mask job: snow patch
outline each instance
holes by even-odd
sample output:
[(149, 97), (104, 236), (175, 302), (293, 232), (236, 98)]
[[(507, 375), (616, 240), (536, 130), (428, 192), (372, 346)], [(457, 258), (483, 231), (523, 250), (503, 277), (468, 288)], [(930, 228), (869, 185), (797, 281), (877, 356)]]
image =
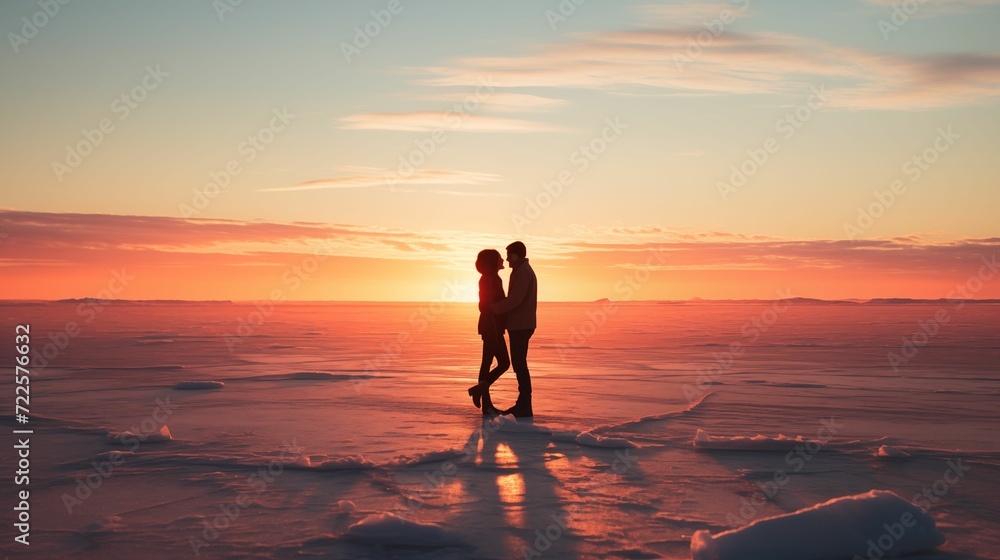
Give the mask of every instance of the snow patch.
[(454, 448), (446, 450), (431, 451), (409, 455), (396, 456), (385, 464), (390, 467), (407, 466), (412, 466), (430, 462), (437, 462), (469, 457), (470, 453), (463, 448)]
[(349, 527), (345, 534), (346, 538), (356, 541), (384, 546), (437, 547), (459, 546), (465, 544), (463, 539), (458, 532), (449, 530), (436, 524), (424, 523), (406, 520), (390, 512), (386, 512), (368, 517)]
[(374, 468), (376, 464), (359, 454), (350, 455), (317, 461), (313, 461), (311, 457), (307, 455), (298, 455), (291, 464), (295, 467), (311, 470), (320, 471), (361, 470)]
[(693, 560), (819, 560), (832, 558), (873, 557), (892, 558), (931, 549), (944, 543), (946, 539), (938, 530), (933, 519), (922, 510), (890, 491), (874, 490), (867, 493), (838, 498), (790, 513), (755, 521), (743, 527), (712, 536), (707, 530), (698, 530), (691, 539), (691, 552)]
[(336, 510), (342, 512), (352, 512), (356, 510), (356, 505), (352, 501), (348, 500), (339, 500), (336, 505)]
[(122, 432), (111, 432), (107, 434), (106, 439), (109, 443), (114, 443), (124, 445), (140, 442), (145, 443), (159, 443), (171, 441), (173, 439), (171, 434), (167, 425), (162, 425), (157, 432), (149, 434), (136, 434), (129, 430)]
[(218, 381), (182, 381), (174, 384), (174, 389), (179, 390), (203, 390), (220, 389), (224, 387), (224, 382)]
[(608, 448), (635, 448), (638, 446), (624, 438), (616, 437), (607, 437), (594, 434), (591, 432), (584, 432), (579, 434), (575, 438), (575, 442), (580, 445), (584, 446)]
[(693, 441), (694, 447), (700, 449), (752, 451), (783, 451), (792, 450), (797, 447), (812, 443), (816, 445), (822, 445), (820, 441), (808, 440), (800, 436), (793, 438), (780, 434), (776, 437), (770, 437), (759, 434), (751, 437), (743, 436), (712, 436), (703, 430), (698, 428)]
[(912, 456), (905, 451), (889, 445), (881, 445), (874, 454), (875, 457), (884, 458), (904, 458)]
[(511, 414), (507, 414), (493, 417), (489, 422), (492, 427), (499, 431), (510, 432), (522, 432), (548, 434), (553, 433), (547, 427), (534, 425), (532, 418), (523, 418), (519, 420)]

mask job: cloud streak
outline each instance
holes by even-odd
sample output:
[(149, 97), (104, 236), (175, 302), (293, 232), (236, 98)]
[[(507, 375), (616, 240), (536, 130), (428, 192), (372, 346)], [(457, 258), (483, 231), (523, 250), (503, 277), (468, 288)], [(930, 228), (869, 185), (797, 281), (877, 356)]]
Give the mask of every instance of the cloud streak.
[[(278, 192), (335, 189), (352, 189), (388, 186), (390, 177), (394, 186), (447, 185), (482, 185), (498, 182), (502, 178), (498, 175), (487, 173), (455, 170), (433, 169), (417, 169), (404, 177), (386, 169), (365, 167), (344, 166), (339, 169), (343, 174), (309, 181), (292, 186), (258, 189), (258, 192)], [(442, 193), (449, 192), (457, 195), (459, 191), (432, 191)]]
[[(216, 299), (256, 299), (289, 282), (287, 275), (313, 255), (322, 255), (323, 269), (311, 277), (309, 287), (296, 294), (297, 299), (421, 299), (435, 296), (428, 291), (450, 278), (460, 278), (474, 288), (476, 275), (472, 264), (481, 248), (502, 248), (512, 240), (508, 235), (439, 230), (420, 231), (309, 222), (279, 223), (163, 217), (0, 211), (0, 232), (8, 233), (0, 260), (0, 280), (14, 287), (7, 297), (83, 297), (104, 284), (110, 271), (125, 267), (139, 279), (126, 297)], [(629, 227), (573, 227), (558, 236), (522, 238), (535, 265), (544, 270), (549, 298), (584, 300), (613, 296), (617, 286), (641, 267), (653, 275), (642, 297), (670, 299), (678, 294), (713, 298), (766, 297), (777, 287), (795, 286), (795, 294), (817, 297), (943, 297), (949, 289), (983, 266), (983, 260), (1000, 256), (1000, 238), (961, 239), (948, 242), (925, 242), (920, 237), (856, 240), (795, 240), (720, 232), (675, 230), (654, 225)], [(992, 284), (977, 297), (999, 297), (998, 285)], [(652, 250), (664, 255), (662, 263), (648, 264)]]
[(704, 2), (661, 4), (642, 6), (640, 10), (642, 14), (663, 23), (675, 26), (688, 25), (694, 26), (702, 24), (704, 21), (719, 18), (721, 14), (727, 14), (727, 19), (744, 15), (750, 3), (749, 0), (740, 0), (733, 2)]
[(931, 55), (886, 53), (833, 44), (826, 41), (774, 32), (737, 33), (728, 29), (692, 53), (690, 48), (704, 28), (652, 27), (622, 31), (597, 32), (578, 35), (574, 41), (544, 45), (528, 55), (460, 58), (450, 65), (423, 69), (421, 83), (436, 86), (468, 86), (486, 71), (495, 82), (510, 87), (586, 88), (613, 91), (650, 91), (675, 95), (709, 94), (767, 94), (798, 93), (812, 85), (825, 85), (831, 94), (829, 106), (857, 109), (907, 110), (996, 101), (1000, 95), (1000, 55), (976, 53)]
[[(296, 222), (288, 224), (231, 220), (187, 219), (169, 217), (0, 211), (0, 231), (8, 232), (3, 260), (9, 265), (29, 263), (39, 260), (69, 264), (87, 262), (95, 253), (117, 251), (152, 254), (157, 251), (176, 255), (212, 252), (238, 257), (250, 265), (259, 254), (308, 252), (317, 242), (336, 249), (337, 255), (389, 259), (427, 258), (450, 264), (457, 254), (474, 255), (480, 248), (502, 246), (509, 242), (506, 236), (449, 231), (413, 231), (324, 223)], [(948, 242), (926, 242), (916, 236), (888, 239), (854, 240), (797, 240), (716, 232), (683, 231), (655, 226), (570, 228), (553, 237), (530, 237), (533, 255), (540, 259), (584, 266), (622, 266), (636, 262), (636, 255), (655, 249), (670, 253), (670, 266), (740, 269), (746, 267), (788, 270), (808, 268), (889, 270), (898, 272), (963, 270), (984, 255), (1000, 253), (1000, 238), (961, 239)]]
[(420, 132), (429, 132), (438, 130), (450, 132), (521, 133), (544, 132), (564, 132), (568, 129), (554, 125), (526, 120), (478, 114), (429, 111), (415, 111), (398, 113), (367, 113), (348, 116), (340, 119), (340, 128), (352, 130), (378, 130)]
[[(919, 7), (914, 11), (906, 15), (912, 18), (927, 18), (970, 13), (983, 8), (1000, 5), (1000, 0), (935, 0), (931, 1), (923, 0), (918, 2)], [(862, 0), (867, 4), (888, 10), (894, 10), (897, 6), (901, 6), (902, 2), (898, 0)]]
[[(482, 111), (502, 112), (509, 113), (549, 111), (565, 105), (567, 100), (529, 94), (500, 91), (496, 91), (480, 99)], [(448, 102), (459, 103), (468, 102), (468, 95), (463, 93), (450, 93), (425, 96), (421, 99)]]

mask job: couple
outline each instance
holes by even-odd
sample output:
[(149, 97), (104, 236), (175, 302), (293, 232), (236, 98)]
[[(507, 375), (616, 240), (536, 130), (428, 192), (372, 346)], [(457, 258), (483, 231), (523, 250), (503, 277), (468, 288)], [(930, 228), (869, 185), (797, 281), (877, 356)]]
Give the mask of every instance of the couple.
[[(479, 307), (480, 313), (478, 331), (483, 341), (482, 361), (477, 384), (467, 390), (476, 407), (482, 407), (482, 415), (511, 414), (516, 417), (532, 417), (531, 384), (527, 363), (528, 341), (536, 329), (537, 284), (535, 275), (526, 256), (526, 246), (517, 240), (506, 247), (507, 260), (512, 270), (509, 282), (509, 294), (505, 297), (502, 282), (497, 272), (504, 268), (503, 259), (498, 251), (491, 249), (481, 251), (477, 257), (476, 268), (482, 275), (479, 282)], [(519, 395), (516, 402), (511, 408), (501, 411), (494, 406), (488, 389), (512, 364), (517, 378)], [(504, 329), (510, 334), (510, 358), (504, 336)], [(498, 366), (490, 370), (494, 357)]]

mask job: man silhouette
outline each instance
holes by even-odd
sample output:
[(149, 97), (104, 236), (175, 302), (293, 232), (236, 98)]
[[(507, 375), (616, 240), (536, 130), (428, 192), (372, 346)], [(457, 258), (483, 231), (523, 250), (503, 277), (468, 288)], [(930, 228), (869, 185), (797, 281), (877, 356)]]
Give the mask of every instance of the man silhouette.
[(526, 257), (526, 247), (521, 241), (515, 241), (506, 247), (507, 260), (512, 270), (510, 277), (507, 297), (491, 306), (491, 310), (496, 314), (507, 314), (507, 329), (509, 336), (512, 365), (516, 375), (519, 395), (514, 405), (503, 413), (519, 417), (532, 417), (531, 384), (527, 362), (528, 342), (536, 329), (537, 289), (537, 280), (535, 274)]

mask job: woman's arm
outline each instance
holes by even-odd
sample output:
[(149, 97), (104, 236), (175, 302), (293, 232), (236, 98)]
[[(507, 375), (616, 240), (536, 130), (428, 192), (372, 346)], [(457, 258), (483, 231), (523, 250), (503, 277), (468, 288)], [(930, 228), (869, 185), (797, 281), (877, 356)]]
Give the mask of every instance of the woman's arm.
[(531, 269), (523, 269), (520, 274), (512, 274), (509, 289), (509, 295), (505, 298), (491, 306), (492, 311), (497, 314), (502, 314), (507, 313), (515, 308), (523, 302), (526, 297), (531, 285)]
[(486, 282), (485, 283), (486, 278), (482, 276), (479, 281), (479, 302), (478, 306), (480, 312), (485, 312), (488, 310), (490, 305), (494, 300)]

